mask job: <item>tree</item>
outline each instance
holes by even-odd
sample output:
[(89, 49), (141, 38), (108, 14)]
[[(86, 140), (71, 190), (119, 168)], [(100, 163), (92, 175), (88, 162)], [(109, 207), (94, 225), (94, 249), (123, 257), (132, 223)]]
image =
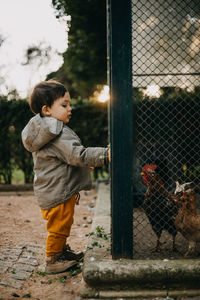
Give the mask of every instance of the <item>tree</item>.
[(39, 45), (33, 45), (29, 47), (26, 49), (26, 53), (25, 55), (26, 61), (22, 63), (22, 65), (26, 65), (35, 64), (39, 67), (42, 65), (49, 63), (50, 57), (51, 46), (48, 46), (43, 43), (39, 43)]
[(8, 103), (10, 110), (12, 116), (11, 121), (12, 128), (11, 133), (11, 142), (12, 140), (11, 146), (13, 163), (14, 163), (16, 167), (22, 170), (24, 174), (25, 183), (32, 183), (33, 179), (33, 167), (32, 154), (25, 149), (22, 143), (21, 137), (21, 133), (23, 129), (33, 115), (33, 114), (30, 109), (28, 102), (25, 100), (16, 100), (14, 99), (8, 102)]
[[(0, 74), (0, 91), (1, 89), (1, 85), (3, 85), (5, 81), (4, 77), (1, 75), (2, 70), (4, 66), (3, 61), (1, 61), (0, 66), (1, 71)], [(1, 33), (0, 34), (0, 47), (1, 47), (5, 40), (5, 39)]]
[(67, 15), (71, 15), (71, 20), (69, 23), (69, 46), (64, 55), (64, 62), (62, 66), (58, 71), (53, 73), (48, 76), (48, 80), (53, 77), (61, 81), (67, 85), (70, 85), (69, 88), (72, 97), (79, 95), (86, 98), (90, 96), (94, 91), (97, 84), (106, 84), (106, 70), (107, 66), (106, 59), (106, 0), (92, 0), (94, 1), (87, 0), (83, 1), (79, 0), (51, 0), (56, 10), (56, 14), (58, 18)]
[(0, 97), (0, 110), (1, 114), (0, 123), (1, 132), (0, 137), (0, 150), (1, 148), (0, 155), (0, 181), (1, 183), (2, 178), (4, 183), (9, 184), (11, 183), (12, 172), (11, 153), (11, 138), (10, 133), (11, 135), (10, 128), (11, 120), (12, 116), (11, 112), (8, 108), (7, 102), (5, 97)]

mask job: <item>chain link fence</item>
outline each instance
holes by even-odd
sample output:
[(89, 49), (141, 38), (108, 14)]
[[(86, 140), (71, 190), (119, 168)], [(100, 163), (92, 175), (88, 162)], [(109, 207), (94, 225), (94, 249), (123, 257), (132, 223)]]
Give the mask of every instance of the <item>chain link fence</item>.
[[(166, 208), (170, 201), (169, 197), (163, 196), (158, 187), (154, 191), (150, 187), (145, 205), (145, 194), (147, 190), (147, 184), (144, 184), (141, 173), (143, 168), (147, 163), (156, 165), (154, 172), (158, 173), (164, 184), (165, 188), (170, 195), (174, 194), (177, 180), (180, 184), (191, 182), (194, 189), (197, 212), (199, 212), (200, 174), (200, 2), (196, 0), (132, 0), (132, 49), (133, 73), (134, 125), (134, 209), (134, 258), (154, 259), (181, 258), (188, 248), (188, 242), (179, 231), (174, 233), (173, 229), (169, 229), (168, 223), (174, 228), (175, 219), (180, 210), (180, 206), (175, 209), (171, 208), (174, 204), (170, 202), (170, 207)], [(152, 250), (160, 239), (160, 249)], [(174, 234), (176, 249), (171, 249)]]

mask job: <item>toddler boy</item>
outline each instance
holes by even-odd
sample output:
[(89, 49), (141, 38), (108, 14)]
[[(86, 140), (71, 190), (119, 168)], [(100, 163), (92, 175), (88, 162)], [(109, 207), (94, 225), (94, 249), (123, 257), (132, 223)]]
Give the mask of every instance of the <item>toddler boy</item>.
[(52, 81), (44, 81), (36, 85), (30, 97), (30, 106), (35, 115), (28, 123), (22, 132), (22, 140), (25, 147), (28, 151), (32, 152), (34, 165), (34, 192), (37, 198), (43, 218), (47, 221), (46, 227), (48, 232), (46, 243), (46, 273), (57, 273), (65, 271), (76, 263), (83, 256), (83, 252), (75, 253), (66, 243), (67, 238), (70, 234), (70, 231), (73, 221), (75, 203), (79, 200), (79, 192), (82, 190), (87, 190), (91, 189), (92, 185), (90, 174), (90, 167), (102, 166), (109, 162), (109, 153), (108, 148), (96, 147), (90, 147), (86, 148), (82, 145), (80, 140), (76, 133), (66, 125), (69, 122), (72, 115), (72, 109), (70, 105), (70, 96), (67, 90), (60, 82)]

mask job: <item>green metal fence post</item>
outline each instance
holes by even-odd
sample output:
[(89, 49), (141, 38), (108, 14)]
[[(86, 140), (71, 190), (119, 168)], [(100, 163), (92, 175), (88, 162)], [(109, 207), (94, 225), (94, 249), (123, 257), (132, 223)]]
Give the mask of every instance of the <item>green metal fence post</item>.
[(111, 153), (112, 158), (111, 167), (111, 209), (112, 219), (111, 223), (112, 241), (112, 255), (113, 259), (124, 258), (133, 258), (133, 161), (133, 112), (132, 89), (132, 47), (131, 36), (132, 32), (131, 19), (131, 1), (115, 0), (110, 0), (109, 5), (109, 22), (110, 50), (110, 71), (109, 69), (111, 98), (110, 105), (110, 131)]

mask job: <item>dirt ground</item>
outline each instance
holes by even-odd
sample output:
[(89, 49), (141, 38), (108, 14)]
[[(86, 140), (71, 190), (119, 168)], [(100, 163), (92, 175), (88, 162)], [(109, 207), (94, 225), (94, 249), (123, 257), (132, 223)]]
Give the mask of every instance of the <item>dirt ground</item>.
[[(27, 245), (30, 243), (34, 243), (42, 246), (41, 250), (41, 254), (38, 259), (40, 265), (44, 264), (45, 256), (45, 243), (46, 237), (45, 222), (42, 217), (34, 195), (20, 194), (18, 191), (18, 194), (13, 193), (9, 194), (9, 193), (3, 195), (0, 193), (0, 247), (9, 246)], [(21, 289), (0, 285), (0, 300), (20, 299), (29, 298), (39, 300), (53, 300), (57, 299), (61, 300), (68, 299), (80, 299), (79, 292), (82, 279), (81, 269), (81, 265), (69, 272), (51, 275), (47, 275), (41, 272), (34, 271), (29, 279), (25, 280), (26, 281), (19, 280), (22, 285)], [(85, 251), (87, 246), (88, 239), (87, 235), (90, 231), (94, 207), (97, 193), (94, 189), (88, 192), (81, 192), (81, 196), (80, 205), (76, 206), (74, 222), (68, 242), (73, 250), (78, 251)], [(5, 274), (0, 274), (0, 280), (4, 275)]]

